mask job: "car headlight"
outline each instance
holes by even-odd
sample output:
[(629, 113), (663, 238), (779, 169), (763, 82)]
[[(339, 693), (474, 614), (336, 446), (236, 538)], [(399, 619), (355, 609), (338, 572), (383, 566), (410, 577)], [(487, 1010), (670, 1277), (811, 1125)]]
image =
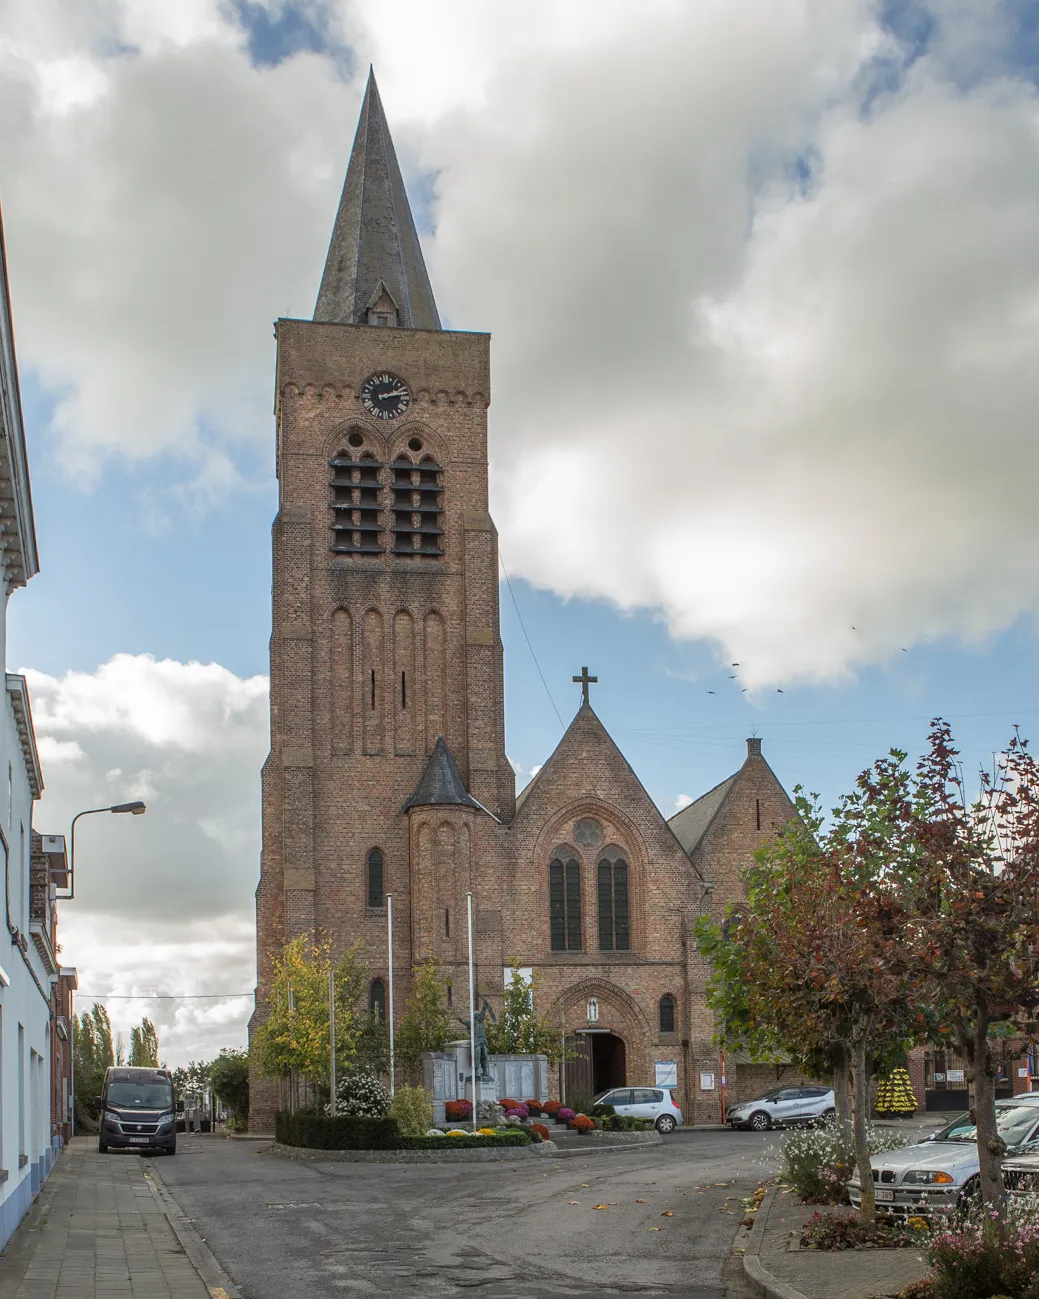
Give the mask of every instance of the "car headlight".
[(951, 1185), (955, 1184), (955, 1178), (950, 1174), (944, 1171), (922, 1170), (911, 1170), (903, 1177), (903, 1185), (909, 1184), (918, 1185)]
[(174, 1121), (175, 1116), (172, 1112), (162, 1115), (158, 1122), (160, 1126), (170, 1123)]

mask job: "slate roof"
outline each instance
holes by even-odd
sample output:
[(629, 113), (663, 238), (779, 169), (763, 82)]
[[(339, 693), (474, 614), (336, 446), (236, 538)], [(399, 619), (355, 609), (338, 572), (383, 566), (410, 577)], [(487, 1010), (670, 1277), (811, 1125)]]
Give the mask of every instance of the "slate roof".
[(406, 811), (412, 807), (439, 805), (463, 805), (485, 812), (482, 805), (468, 793), (444, 739), (440, 735), (428, 760), (423, 773), (415, 789), (401, 810)]
[(369, 78), (313, 317), (314, 321), (366, 325), (368, 308), (384, 285), (397, 306), (399, 327), (438, 330), (441, 326), (408, 199), (372, 70)]
[(0, 216), (0, 515), (3, 521), (0, 527), (0, 563), (5, 571), (9, 591), (22, 586), (37, 573), (39, 566), (26, 446), (21, 407), (9, 292), (3, 225)]
[(723, 805), (725, 799), (736, 780), (738, 773), (734, 774), (681, 810), (668, 820), (668, 825), (681, 843), (687, 854), (691, 854), (700, 842)]

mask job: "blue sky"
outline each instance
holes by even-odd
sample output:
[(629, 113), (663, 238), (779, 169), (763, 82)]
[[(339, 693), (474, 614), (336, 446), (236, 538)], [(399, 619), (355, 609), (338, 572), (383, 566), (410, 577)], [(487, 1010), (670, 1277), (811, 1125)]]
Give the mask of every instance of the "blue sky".
[[(0, 65), (0, 177), (42, 572), (9, 604), (8, 667), (29, 669), (47, 788), (37, 824), (57, 830), (81, 807), (145, 796), (150, 814), (131, 826), (92, 822), (80, 897), (62, 921), (88, 991), (127, 994), (126, 1022), (154, 1011), (173, 1062), (243, 1038), (246, 1002), (170, 1011), (144, 992), (247, 988), (252, 978), (251, 898), (258, 871), (259, 768), (264, 756), (274, 478), (272, 319), (307, 314), (315, 295), (369, 61), (374, 61), (445, 320), (492, 333), (491, 500), (513, 589), (501, 586), (509, 753), (524, 780), (548, 757), (580, 699), (571, 676), (589, 665), (596, 710), (665, 814), (731, 774), (755, 733), (782, 782), (818, 791), (828, 806), (890, 745), (920, 751), (932, 715), (952, 720), (968, 771), (989, 763), (1016, 723), (1039, 735), (1036, 661), (1039, 350), (1033, 303), (1039, 299), (1039, 4), (1034, 0), (733, 0), (723, 7), (620, 0), (444, 0), (434, 11), (421, 0), (196, 0), (177, 6), (85, 2), (70, 25), (60, 0), (13, 0)], [(162, 916), (149, 912), (157, 882), (170, 884)]]

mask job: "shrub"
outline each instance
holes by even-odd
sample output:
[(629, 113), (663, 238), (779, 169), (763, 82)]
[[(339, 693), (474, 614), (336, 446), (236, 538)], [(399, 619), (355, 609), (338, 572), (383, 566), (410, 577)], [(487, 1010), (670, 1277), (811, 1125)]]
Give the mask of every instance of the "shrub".
[(542, 1124), (536, 1122), (530, 1125), (530, 1131), (537, 1134), (543, 1142), (549, 1140), (550, 1136), (548, 1128)]
[(933, 1299), (978, 1299), (983, 1296), (1006, 1296), (1010, 1299), (1039, 1299), (1039, 1212), (1034, 1205), (1023, 1205), (1011, 1202), (1004, 1237), (1000, 1240), (995, 1223), (980, 1209), (935, 1234), (926, 1252), (934, 1273)]
[(405, 1085), (398, 1088), (389, 1106), (388, 1116), (395, 1120), (401, 1135), (407, 1137), (418, 1137), (425, 1133), (432, 1125), (433, 1115), (432, 1107), (422, 1087)]
[[(789, 1132), (783, 1147), (780, 1175), (782, 1180), (789, 1184), (804, 1203), (840, 1204), (846, 1202), (846, 1188), (853, 1169), (852, 1157), (843, 1145), (836, 1129), (819, 1128)], [(869, 1128), (868, 1133), (870, 1155), (883, 1151), (900, 1148), (908, 1144), (908, 1137), (893, 1130)]]
[(616, 1112), (614, 1106), (610, 1104), (597, 1103), (590, 1112), (593, 1117), (598, 1118), (610, 1118), (614, 1116)]
[(422, 1136), (398, 1139), (398, 1148), (406, 1150), (425, 1150), (432, 1149), (443, 1150), (446, 1146), (452, 1150), (463, 1149), (505, 1147), (525, 1147), (532, 1141), (526, 1128), (493, 1131), (490, 1135), (479, 1135), (469, 1132), (451, 1137), (449, 1142), (439, 1139)]
[(395, 1149), (399, 1143), (398, 1124), (391, 1118), (379, 1119), (351, 1116), (330, 1117), (300, 1112), (293, 1114), (282, 1111), (275, 1116), (275, 1132), (277, 1141), (286, 1145), (315, 1149), (343, 1150), (352, 1149)]
[[(337, 1081), (337, 1112), (341, 1115), (376, 1118), (385, 1117), (389, 1108), (390, 1098), (387, 1090), (376, 1076), (365, 1070), (351, 1070)], [(326, 1113), (332, 1113), (330, 1104), (324, 1108)]]
[[(823, 1250), (852, 1248), (861, 1245), (889, 1248), (919, 1247), (927, 1231), (927, 1223), (915, 1230), (908, 1222), (895, 1221), (882, 1217), (873, 1224), (865, 1225), (858, 1220), (839, 1213), (820, 1214), (816, 1211), (801, 1230), (800, 1242), (803, 1247)], [(909, 1221), (920, 1222), (918, 1218)]]
[(579, 1113), (590, 1114), (594, 1108), (595, 1102), (595, 1097), (590, 1093), (586, 1093), (579, 1091), (575, 1091), (568, 1097), (567, 1106), (573, 1109), (575, 1113)]
[(560, 1108), (562, 1108), (562, 1103), (558, 1100), (550, 1099), (543, 1104), (542, 1108), (544, 1113), (552, 1117), (556, 1117)]
[(559, 1122), (564, 1122), (569, 1123), (575, 1116), (576, 1112), (568, 1107), (561, 1107), (556, 1112), (554, 1117)]
[(471, 1102), (467, 1099), (448, 1100), (445, 1104), (445, 1115), (448, 1120), (458, 1120), (471, 1119), (473, 1107)]
[(583, 1114), (577, 1114), (572, 1121), (572, 1128), (582, 1134), (595, 1130), (595, 1121)]

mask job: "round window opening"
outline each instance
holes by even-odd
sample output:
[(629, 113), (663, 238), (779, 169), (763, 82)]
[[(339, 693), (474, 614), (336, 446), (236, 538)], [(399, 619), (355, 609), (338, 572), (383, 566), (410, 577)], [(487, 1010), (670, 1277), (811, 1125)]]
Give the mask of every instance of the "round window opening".
[(423, 442), (418, 437), (414, 437), (409, 440), (408, 445), (409, 449), (414, 452), (422, 451), (423, 447)]
[(577, 842), (584, 846), (597, 846), (602, 842), (604, 837), (602, 828), (598, 821), (593, 818), (584, 818), (577, 822), (574, 829), (574, 835)]
[(363, 443), (364, 439), (362, 433), (354, 431), (349, 434), (347, 441), (351, 447), (360, 447)]

